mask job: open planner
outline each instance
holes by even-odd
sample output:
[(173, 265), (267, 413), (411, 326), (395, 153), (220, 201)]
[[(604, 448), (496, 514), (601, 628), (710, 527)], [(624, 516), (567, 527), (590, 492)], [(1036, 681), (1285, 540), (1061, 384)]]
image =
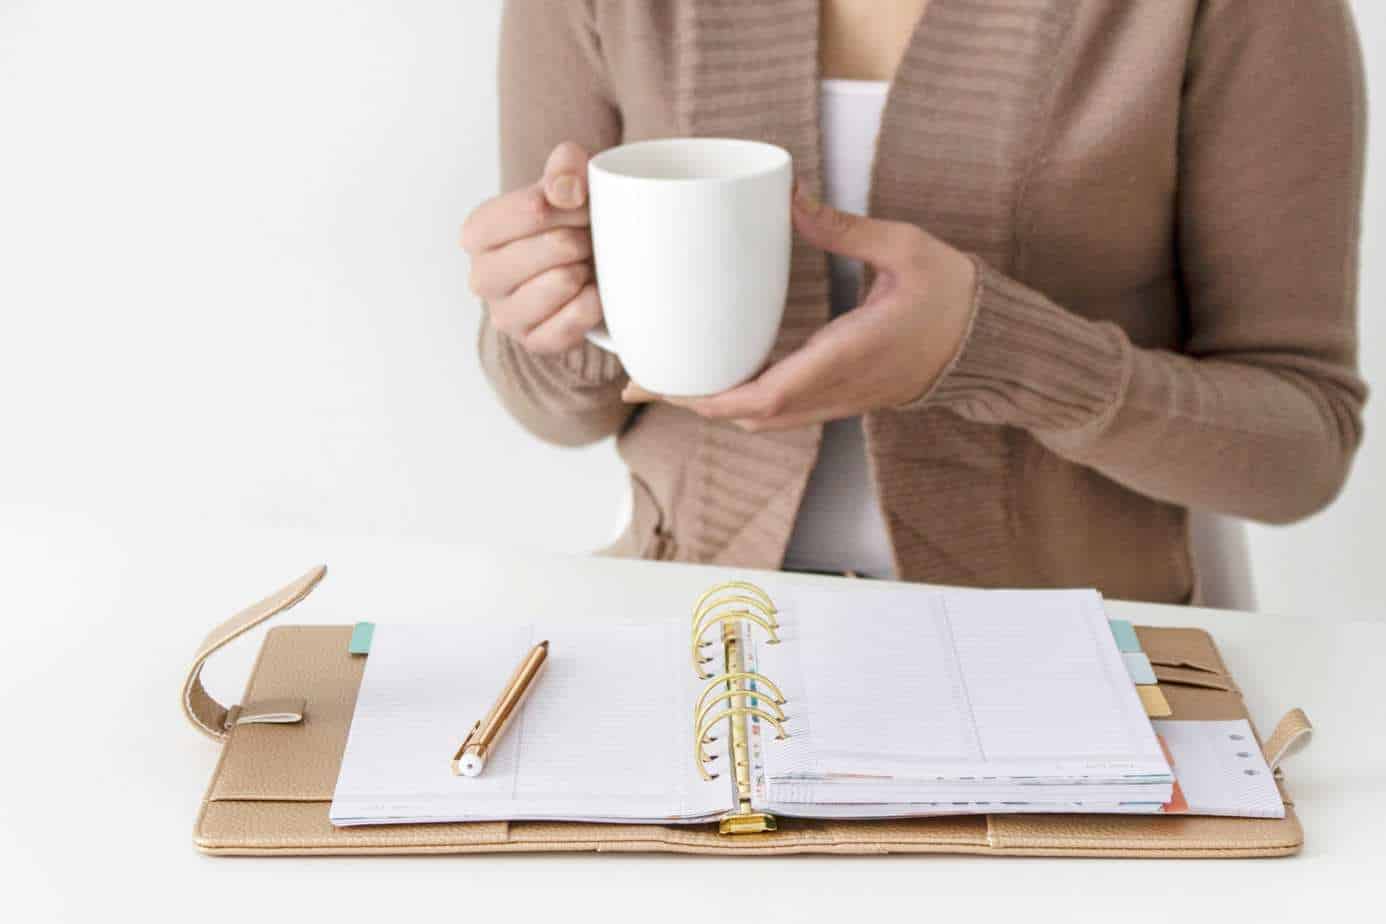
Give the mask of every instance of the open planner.
[[(803, 587), (760, 577), (716, 586), (682, 611), (641, 624), (588, 626), (543, 619), (482, 627), (381, 622), (374, 629), (332, 798), (329, 818), (335, 826), (500, 821), (547, 821), (672, 824), (719, 821), (727, 832), (768, 830), (777, 818), (868, 819), (1002, 813), (1158, 813), (1174, 799), (1174, 776), (1094, 591), (948, 591), (900, 584), (845, 581), (830, 587)], [(549, 664), (479, 778), (453, 776), (448, 761), (474, 719), (485, 712), (518, 657), (540, 639), (550, 639)]]
[[(181, 707), (191, 726), (220, 747), (193, 829), (195, 846), (208, 854), (257, 856), (552, 852), (660, 852), (741, 856), (806, 854), (959, 853), (983, 856), (1220, 858), (1285, 856), (1299, 851), (1305, 837), (1283, 777), (1283, 762), (1311, 738), (1312, 726), (1301, 710), (1290, 709), (1264, 740), (1252, 723), (1240, 688), (1211, 635), (1199, 628), (1146, 626), (1102, 618), (1107, 605), (1088, 592), (953, 592), (885, 582), (759, 572), (707, 590), (728, 575), (697, 566), (642, 562), (574, 562), (584, 597), (571, 602), (603, 625), (524, 606), (550, 592), (472, 595), (465, 626), (410, 626), (412, 584), (401, 583), (396, 606), (325, 596), (322, 604), (381, 622), (282, 624), (265, 634), (239, 700), (225, 706), (202, 683), (203, 666), (236, 639), (303, 602), (326, 577), (320, 566), (219, 623), (198, 648), (180, 686)], [(546, 637), (549, 658), (502, 736), (488, 744), (480, 777), (454, 777), (451, 764), (488, 706), (495, 702), (516, 659)]]

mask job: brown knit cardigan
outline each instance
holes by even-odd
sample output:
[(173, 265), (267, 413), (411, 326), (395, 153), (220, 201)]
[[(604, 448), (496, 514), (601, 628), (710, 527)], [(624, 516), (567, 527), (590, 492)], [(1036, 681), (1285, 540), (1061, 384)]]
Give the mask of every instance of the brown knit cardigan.
[[(905, 52), (886, 104), (873, 173), (871, 215), (915, 223), (983, 261), (972, 324), (961, 350), (933, 389), (915, 404), (865, 415), (870, 463), (902, 579), (979, 586), (1093, 586), (1114, 597), (1186, 602), (1197, 588), (1188, 550), (1186, 507), (1279, 523), (1317, 512), (1339, 492), (1360, 439), (1365, 388), (1356, 371), (1355, 294), (1364, 140), (1364, 89), (1357, 39), (1346, 3), (1227, 0), (931, 0)], [(675, 135), (751, 137), (787, 147), (806, 189), (820, 188), (817, 49), (819, 0), (510, 0), (502, 31), (499, 99), (504, 188), (533, 183), (553, 145), (571, 139), (594, 151), (625, 141)], [(553, 359), (532, 356), (482, 321), (479, 350), (486, 373), (509, 412), (543, 439), (575, 445), (617, 434), (637, 498), (634, 522), (618, 553), (772, 569), (780, 565), (819, 442), (820, 427), (755, 436), (660, 403), (636, 410), (619, 399), (626, 377), (618, 361), (590, 345)], [(778, 357), (794, 349), (829, 318), (825, 255), (797, 242)]]

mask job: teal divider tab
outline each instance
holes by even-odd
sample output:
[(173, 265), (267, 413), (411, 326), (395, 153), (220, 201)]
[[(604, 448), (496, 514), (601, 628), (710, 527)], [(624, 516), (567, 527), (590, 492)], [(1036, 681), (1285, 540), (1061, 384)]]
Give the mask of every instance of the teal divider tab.
[(353, 655), (365, 655), (369, 653), (374, 629), (374, 624), (370, 622), (357, 622), (354, 627), (349, 643), (348, 652)]
[(1110, 619), (1109, 624), (1119, 650), (1123, 652), (1140, 652), (1142, 648), (1131, 623), (1124, 620)]

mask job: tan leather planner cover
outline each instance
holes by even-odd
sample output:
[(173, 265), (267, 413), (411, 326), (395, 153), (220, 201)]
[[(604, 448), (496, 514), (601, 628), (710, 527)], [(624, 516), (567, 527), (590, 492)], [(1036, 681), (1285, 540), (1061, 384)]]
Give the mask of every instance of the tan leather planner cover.
[[(870, 854), (901, 853), (1124, 857), (1271, 857), (1297, 853), (1303, 834), (1281, 780), (1287, 815), (1279, 820), (1162, 815), (1000, 815), (873, 821), (779, 819), (779, 830), (755, 834), (719, 835), (717, 825), (643, 825), (519, 822), (416, 824), (338, 828), (329, 823), (328, 813), (365, 660), (348, 654), (350, 626), (288, 626), (272, 629), (265, 639), (240, 706), (223, 709), (201, 688), (200, 665), (223, 644), (306, 596), (326, 570), (320, 568), (218, 627), (200, 650), (184, 690), (184, 712), (201, 731), (222, 742), (222, 753), (197, 816), (194, 844), (206, 853), (231, 855), (392, 854), (558, 851), (618, 851), (753, 855), (804, 853)], [(1153, 663), (1175, 719), (1249, 719), (1241, 696), (1210, 636), (1200, 629), (1136, 627), (1143, 646)], [(1309, 727), (1295, 710), (1264, 748), (1274, 764)]]

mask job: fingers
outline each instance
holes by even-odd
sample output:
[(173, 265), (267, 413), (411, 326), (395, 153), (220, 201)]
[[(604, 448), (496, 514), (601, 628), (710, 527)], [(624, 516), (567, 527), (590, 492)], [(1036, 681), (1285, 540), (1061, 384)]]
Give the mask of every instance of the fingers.
[(715, 395), (699, 398), (664, 397), (665, 402), (687, 409), (705, 418), (721, 420), (768, 417), (781, 413), (792, 396), (778, 389), (773, 382), (767, 381), (782, 363), (773, 366), (760, 376), (744, 384)]
[(560, 227), (516, 240), (473, 257), (470, 281), (472, 292), (481, 298), (492, 300), (509, 296), (520, 286), (542, 273), (556, 267), (588, 260), (592, 254), (591, 235), (585, 228)]
[[(689, 399), (657, 395), (630, 381), (623, 390), (620, 398), (628, 404), (640, 404), (660, 401), (692, 411), (710, 419), (726, 420), (749, 432), (786, 430), (848, 417), (864, 412), (868, 407), (844, 384), (829, 390), (815, 388), (812, 393), (777, 397), (772, 388), (742, 386), (735, 391), (747, 390), (736, 397), (726, 392), (726, 402), (711, 405), (707, 399)], [(738, 404), (748, 412), (748, 416), (736, 417), (734, 409)]]
[(840, 403), (831, 405), (815, 407), (770, 418), (750, 418), (733, 420), (734, 424), (745, 431), (753, 433), (788, 430), (850, 417), (863, 413), (867, 408), (860, 406), (856, 403)]
[(587, 263), (576, 263), (551, 269), (540, 274), (517, 288), (510, 296), (497, 300), (490, 305), (491, 324), (498, 330), (528, 347), (530, 333), (557, 314), (576, 298), (593, 279), (592, 267)]
[(752, 415), (757, 419), (779, 413), (781, 406), (780, 400), (758, 378), (747, 383), (716, 395), (696, 398), (662, 395), (648, 390), (631, 381), (622, 390), (621, 399), (626, 403), (637, 404), (659, 401), (689, 410), (708, 419), (739, 420), (740, 415)]
[(571, 349), (584, 341), (586, 333), (602, 321), (603, 314), (596, 286), (589, 283), (557, 312), (531, 330), (524, 340), (524, 347), (532, 353), (541, 354), (561, 353)]
[(462, 228), (461, 241), (463, 249), (474, 256), (480, 253), (552, 228), (561, 227), (585, 227), (589, 225), (588, 211), (585, 207), (576, 209), (555, 208), (548, 200), (542, 186), (536, 185), (501, 195), (485, 202), (469, 215)]
[(659, 400), (691, 411), (709, 419), (729, 421), (748, 431), (787, 429), (845, 417), (864, 411), (871, 405), (870, 391), (878, 384), (876, 346), (893, 335), (888, 325), (868, 311), (851, 312), (830, 322), (801, 347), (748, 382), (716, 395), (699, 398), (680, 398), (655, 395), (631, 383), (621, 395), (629, 403)]
[(923, 232), (912, 224), (874, 219), (840, 211), (819, 201), (796, 189), (792, 211), (795, 226), (801, 236), (816, 248), (882, 267), (902, 270), (910, 261), (923, 242)]
[(549, 157), (542, 177), (533, 185), (492, 198), (475, 209), (464, 222), (461, 235), (462, 248), (473, 255), (557, 227), (584, 227), (588, 225), (586, 170), (588, 154), (579, 146), (569, 141), (556, 147)]
[(566, 142), (552, 150), (540, 179), (529, 187), (490, 199), (469, 215), (462, 229), (462, 247), (473, 257), (470, 284), (474, 293), (488, 301), (491, 322), (499, 331), (521, 342), (532, 353), (554, 353), (573, 348), (602, 318), (601, 304), (593, 281), (586, 180), (588, 153), (578, 144)]
[(836, 391), (840, 382), (839, 369), (850, 367), (860, 352), (853, 330), (862, 327), (860, 321), (849, 314), (835, 320), (811, 337), (808, 342), (749, 382), (719, 394), (699, 399), (666, 399), (708, 418), (734, 420), (776, 418), (822, 402), (822, 397)]
[(586, 204), (586, 173), (589, 156), (582, 147), (572, 142), (564, 142), (554, 149), (547, 160), (541, 185), (550, 204), (559, 209), (576, 209)]
[(633, 404), (653, 402), (659, 400), (661, 396), (645, 389), (631, 380), (624, 388), (621, 394), (622, 401)]

